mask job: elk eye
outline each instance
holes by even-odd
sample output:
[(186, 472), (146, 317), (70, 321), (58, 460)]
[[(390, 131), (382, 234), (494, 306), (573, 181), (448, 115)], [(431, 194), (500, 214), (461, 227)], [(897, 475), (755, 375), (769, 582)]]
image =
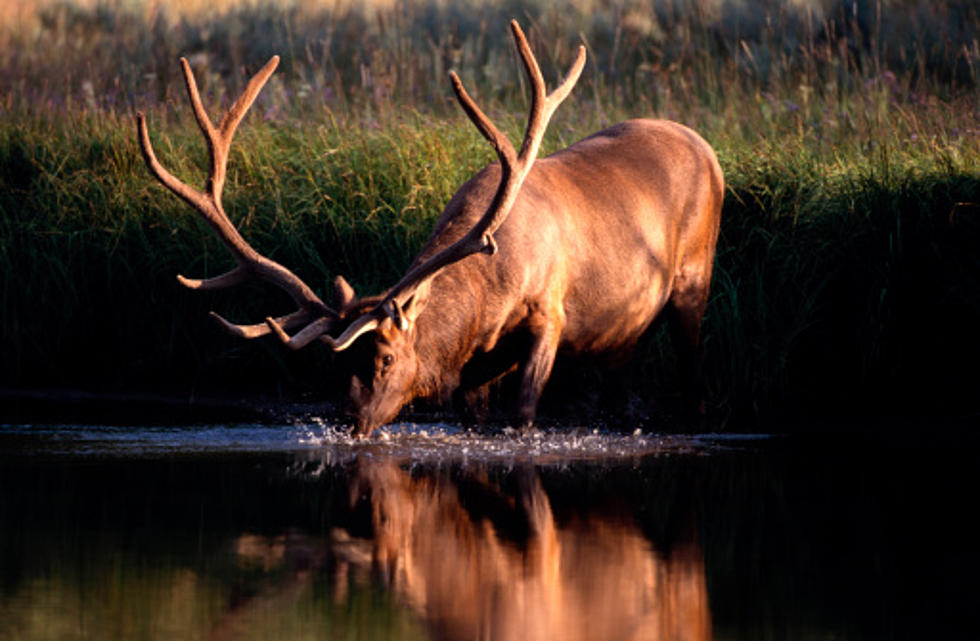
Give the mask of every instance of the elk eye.
[(384, 372), (390, 367), (394, 360), (394, 355), (388, 354), (383, 355), (381, 360), (382, 364), (382, 372)]

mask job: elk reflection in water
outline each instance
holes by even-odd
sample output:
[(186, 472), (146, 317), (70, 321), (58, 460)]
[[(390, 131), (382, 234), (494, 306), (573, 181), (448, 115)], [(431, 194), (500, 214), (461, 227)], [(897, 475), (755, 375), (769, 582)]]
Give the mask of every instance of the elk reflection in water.
[(391, 461), (361, 461), (357, 465), (351, 487), (351, 506), (369, 518), (369, 535), (337, 528), (328, 541), (317, 542), (296, 533), (276, 537), (240, 536), (234, 544), (239, 555), (267, 566), (289, 566), (278, 584), (256, 597), (237, 614), (280, 601), (310, 579), (312, 570), (329, 568), (335, 599), (344, 600), (348, 583), (374, 581), (415, 612), (437, 639), (617, 639), (709, 639), (711, 632), (703, 558), (692, 527), (684, 528), (666, 556), (655, 549), (626, 510), (611, 509), (557, 520), (538, 473), (532, 468), (519, 469), (509, 492), (481, 471), (409, 473)]

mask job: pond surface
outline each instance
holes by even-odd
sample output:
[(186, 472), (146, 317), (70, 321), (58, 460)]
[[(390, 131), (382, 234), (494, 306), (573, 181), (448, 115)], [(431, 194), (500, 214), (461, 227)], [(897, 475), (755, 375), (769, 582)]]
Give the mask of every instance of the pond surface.
[(0, 425), (0, 639), (569, 639), (870, 639), (975, 638), (979, 633), (977, 494), (980, 458), (975, 439), (959, 436), (910, 438), (665, 436), (570, 429), (523, 435), (463, 431), (448, 425), (400, 425), (367, 442), (355, 442), (319, 423), (295, 425), (227, 425), (142, 427)]

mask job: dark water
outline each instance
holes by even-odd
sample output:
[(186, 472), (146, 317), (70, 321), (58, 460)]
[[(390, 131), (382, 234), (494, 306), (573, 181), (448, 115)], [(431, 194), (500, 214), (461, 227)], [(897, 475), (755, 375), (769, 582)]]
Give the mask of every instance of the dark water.
[(352, 442), (321, 425), (165, 427), (0, 426), (0, 640), (15, 639), (886, 639), (977, 638), (980, 606), (977, 511), (978, 456), (975, 438), (923, 436), (919, 439), (878, 437), (765, 438), (673, 437), (571, 430), (525, 436), (473, 434), (444, 426), (405, 426), (367, 444)]

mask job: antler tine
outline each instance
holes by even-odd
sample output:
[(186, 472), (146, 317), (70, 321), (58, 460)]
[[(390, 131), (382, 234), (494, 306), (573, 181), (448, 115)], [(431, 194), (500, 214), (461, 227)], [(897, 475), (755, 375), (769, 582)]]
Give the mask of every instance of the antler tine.
[(223, 117), (216, 130), (213, 125), (203, 106), (194, 75), (186, 58), (180, 58), (185, 84), (194, 112), (195, 117), (208, 145), (211, 162), (211, 174), (209, 178), (208, 191), (213, 197), (216, 203), (220, 203), (225, 180), (228, 154), (233, 137), (238, 125), (280, 62), (279, 56), (273, 56), (248, 82), (245, 89)]
[[(339, 315), (324, 304), (308, 285), (286, 267), (256, 252), (244, 239), (224, 212), (221, 199), (230, 147), (236, 128), (279, 63), (279, 56), (273, 56), (248, 82), (245, 89), (221, 120), (217, 128), (212, 123), (203, 105), (193, 73), (185, 57), (180, 59), (186, 88), (197, 122), (209, 150), (211, 168), (204, 192), (192, 188), (165, 169), (156, 158), (149, 136), (144, 113), (137, 113), (138, 138), (143, 157), (150, 170), (161, 183), (198, 211), (215, 231), (238, 265), (228, 272), (208, 279), (191, 279), (178, 275), (178, 280), (188, 288), (209, 290), (226, 288), (256, 277), (276, 285), (288, 293), (300, 309), (272, 321), (284, 329), (294, 329), (316, 318), (336, 319)], [(254, 325), (239, 325), (231, 323), (212, 312), (212, 316), (226, 331), (246, 339), (268, 334), (271, 330), (268, 322)]]
[(562, 82), (551, 94), (546, 95), (546, 87), (540, 68), (523, 32), (516, 20), (512, 20), (510, 26), (527, 75), (532, 85), (531, 104), (527, 126), (519, 155), (520, 162), (533, 162), (537, 155), (547, 125), (557, 107), (563, 102), (579, 79), (586, 60), (586, 48), (580, 44), (576, 58)]
[(301, 349), (327, 333), (330, 329), (334, 320), (327, 317), (321, 317), (313, 321), (295, 335), (291, 337), (287, 334), (279, 320), (270, 317), (265, 320), (267, 331), (271, 330), (284, 345), (293, 350)]
[(472, 99), (469, 95), (455, 71), (450, 71), (450, 78), (454, 92), (461, 107), (483, 136), (491, 143), (504, 165), (513, 165), (517, 159), (513, 146), (508, 138), (502, 134), (499, 130)]
[[(407, 325), (401, 308), (420, 286), (444, 267), (474, 253), (482, 252), (493, 254), (498, 250), (493, 235), (506, 219), (515, 201), (521, 186), (536, 158), (547, 125), (556, 108), (568, 95), (580, 76), (586, 60), (585, 48), (580, 46), (577, 56), (565, 78), (553, 93), (548, 96), (540, 69), (523, 32), (516, 21), (511, 21), (511, 29), (527, 75), (532, 85), (531, 105), (526, 132), (518, 155), (513, 146), (469, 96), (455, 72), (450, 72), (452, 87), (462, 108), (480, 132), (494, 147), (501, 164), (501, 177), (499, 186), (487, 210), (477, 223), (461, 238), (447, 248), (411, 268), (374, 309), (366, 313), (339, 338), (327, 340), (337, 350), (344, 349), (360, 335), (377, 326), (382, 312), (403, 326)], [(357, 326), (355, 333), (350, 330), (363, 319), (372, 319)]]
[(214, 321), (229, 333), (239, 337), (248, 339), (266, 335), (270, 332), (269, 320), (274, 322), (280, 333), (295, 329), (310, 322), (311, 314), (306, 310), (301, 309), (290, 314), (273, 319), (267, 318), (265, 322), (249, 325), (242, 325), (231, 323), (215, 312), (209, 312)]

